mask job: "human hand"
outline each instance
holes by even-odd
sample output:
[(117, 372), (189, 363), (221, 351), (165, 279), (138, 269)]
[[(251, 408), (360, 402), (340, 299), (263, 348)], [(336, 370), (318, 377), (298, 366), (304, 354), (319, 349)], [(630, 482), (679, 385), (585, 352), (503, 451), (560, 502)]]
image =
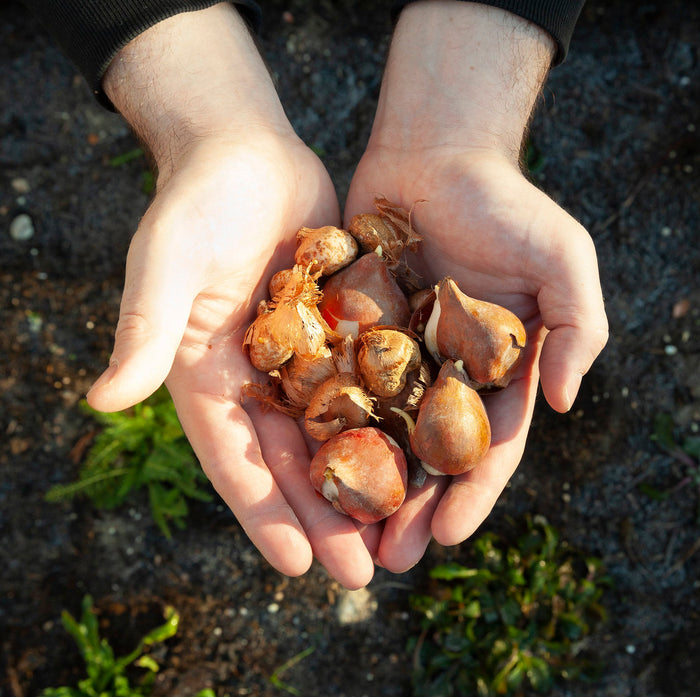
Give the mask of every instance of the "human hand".
[(419, 561), (432, 535), (442, 545), (458, 544), (472, 534), (487, 516), (522, 457), (540, 379), (547, 402), (558, 412), (570, 409), (582, 378), (608, 339), (594, 246), (585, 229), (521, 175), (518, 162), (522, 138), (534, 103), (550, 63), (553, 46), (548, 36), (523, 20), (500, 10), (473, 3), (436, 0), (411, 4), (402, 12), (393, 41), (369, 145), (352, 180), (345, 211), (346, 223), (356, 213), (370, 211), (375, 194), (412, 210), (412, 222), (424, 238), (415, 264), (427, 283), (451, 275), (466, 294), (508, 307), (525, 322), (529, 339), (525, 356), (510, 386), (501, 392), (484, 398), (492, 427), (492, 446), (485, 459), (471, 472), (452, 478), (431, 476), (422, 490), (412, 490), (404, 506), (364, 536), (379, 565), (399, 573)]
[(242, 351), (243, 336), (273, 272), (290, 264), (297, 230), (304, 225), (319, 226), (339, 221), (338, 206), (330, 179), (317, 157), (297, 139), (283, 112), (265, 68), (241, 20), (231, 6), (224, 3), (202, 11), (178, 15), (149, 29), (124, 49), (110, 67), (105, 80), (106, 93), (151, 150), (158, 168), (157, 193), (134, 236), (128, 253), (125, 284), (111, 365), (91, 389), (87, 401), (98, 410), (119, 411), (144, 399), (165, 380), (184, 429), (207, 476), (263, 555), (282, 573), (295, 576), (308, 570), (313, 553), (334, 577), (350, 588), (367, 584), (375, 566), (353, 521), (329, 508), (313, 491), (308, 475), (309, 456), (300, 430), (290, 418), (239, 403), (242, 383), (262, 381)]

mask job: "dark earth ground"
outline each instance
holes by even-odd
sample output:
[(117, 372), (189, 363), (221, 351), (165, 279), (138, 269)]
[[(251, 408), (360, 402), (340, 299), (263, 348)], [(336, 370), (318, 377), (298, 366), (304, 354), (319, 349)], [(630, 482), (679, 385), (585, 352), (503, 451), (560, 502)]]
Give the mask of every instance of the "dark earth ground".
[[(0, 327), (0, 570), (0, 697), (36, 696), (45, 686), (75, 684), (82, 664), (58, 620), (63, 607), (77, 613), (84, 592), (94, 595), (107, 633), (118, 651), (126, 652), (140, 635), (160, 622), (163, 605), (173, 603), (183, 615), (180, 632), (158, 655), (164, 666), (156, 694), (185, 697), (210, 684), (221, 695), (280, 695), (268, 680), (277, 667), (309, 646), (317, 649), (282, 677), (304, 696), (409, 695), (411, 660), (404, 646), (418, 624), (408, 605), (409, 594), (424, 585), (430, 566), (447, 555), (460, 560), (470, 543), (448, 550), (432, 547), (419, 567), (399, 577), (380, 571), (365, 594), (347, 594), (317, 566), (301, 579), (283, 579), (261, 559), (230, 514), (217, 504), (195, 504), (189, 526), (169, 543), (150, 521), (144, 501), (117, 512), (100, 512), (85, 504), (46, 504), (42, 496), (51, 485), (76, 477), (75, 446), (93, 425), (76, 405), (109, 356), (128, 240), (148, 202), (141, 190), (144, 160), (113, 168), (108, 160), (136, 147), (121, 118), (100, 109), (75, 71), (18, 3), (0, 6)], [(571, 683), (555, 693), (580, 697), (697, 697), (700, 687), (700, 535), (697, 486), (682, 486), (664, 500), (647, 495), (640, 484), (666, 491), (684, 479), (687, 467), (651, 440), (655, 416), (672, 413), (680, 436), (696, 435), (700, 424), (700, 243), (700, 5), (686, 1), (588, 2), (575, 35), (568, 61), (552, 73), (532, 128), (532, 139), (544, 159), (536, 181), (590, 230), (596, 240), (612, 332), (609, 344), (585, 381), (572, 413), (555, 415), (541, 399), (522, 464), (483, 529), (501, 530), (508, 515), (543, 513), (570, 543), (602, 558), (616, 585), (608, 597), (610, 622), (590, 640), (588, 648), (607, 665), (594, 685)], [(261, 43), (296, 129), (323, 154), (343, 197), (370, 126), (389, 29), (383, 10), (365, 2), (316, 3), (270, 2)], [(21, 212), (30, 215), (35, 233), (27, 240), (12, 238), (9, 225)], [(349, 623), (342, 610), (349, 599), (367, 619)]]

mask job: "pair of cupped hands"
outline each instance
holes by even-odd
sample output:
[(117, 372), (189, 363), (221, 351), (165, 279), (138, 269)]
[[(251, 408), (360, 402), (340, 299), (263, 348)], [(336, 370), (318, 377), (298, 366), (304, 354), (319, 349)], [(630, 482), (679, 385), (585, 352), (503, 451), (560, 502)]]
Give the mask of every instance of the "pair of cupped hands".
[[(467, 539), (487, 516), (522, 457), (539, 383), (550, 406), (561, 413), (570, 409), (582, 377), (607, 341), (607, 328), (594, 248), (587, 231), (521, 174), (518, 157), (526, 125), (555, 51), (550, 36), (520, 18), (484, 5), (447, 0), (411, 3), (401, 14), (393, 36), (370, 140), (353, 177), (342, 218), (331, 179), (317, 156), (293, 132), (253, 39), (234, 7), (226, 3), (164, 20), (134, 39), (113, 60), (104, 79), (105, 92), (151, 152), (158, 172), (156, 193), (131, 242), (111, 364), (89, 392), (88, 403), (103, 411), (121, 410), (146, 398), (165, 381), (184, 429), (207, 476), (259, 550), (276, 570), (292, 576), (306, 572), (315, 557), (339, 583), (354, 589), (370, 582), (377, 564), (393, 572), (405, 571), (421, 559), (431, 538), (447, 546)], [(421, 234), (420, 271), (427, 283), (451, 275), (467, 294), (507, 306), (523, 320), (529, 334), (526, 354), (510, 387), (485, 399), (493, 433), (490, 451), (477, 468), (459, 477), (430, 477), (421, 489), (410, 488), (405, 504), (384, 522), (366, 527), (339, 513), (313, 491), (309, 479), (310, 453), (299, 425), (289, 417), (241, 400), (241, 385), (261, 380), (242, 349), (243, 337), (273, 272), (291, 266), (298, 228), (347, 223), (358, 212), (373, 212), (376, 194), (412, 210), (412, 221)]]

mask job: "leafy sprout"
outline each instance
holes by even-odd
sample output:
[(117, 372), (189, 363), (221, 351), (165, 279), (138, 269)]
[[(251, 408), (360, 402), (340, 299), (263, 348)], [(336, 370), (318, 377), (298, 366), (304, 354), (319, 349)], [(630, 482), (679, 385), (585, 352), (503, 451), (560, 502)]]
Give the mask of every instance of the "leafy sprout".
[[(77, 687), (48, 688), (42, 692), (40, 697), (145, 697), (149, 695), (159, 666), (152, 656), (147, 653), (148, 648), (154, 644), (163, 642), (177, 633), (180, 615), (170, 606), (165, 610), (165, 623), (148, 632), (130, 653), (122, 657), (116, 657), (112, 648), (105, 638), (100, 637), (97, 618), (91, 596), (87, 595), (83, 598), (81, 616), (79, 620), (66, 611), (62, 612), (62, 624), (75, 641), (84, 660), (87, 676), (79, 682)], [(146, 671), (134, 686), (127, 675), (127, 669), (133, 666)], [(206, 693), (200, 693), (198, 697), (207, 697)]]
[(188, 512), (188, 499), (210, 501), (212, 496), (205, 486), (207, 481), (185, 436), (166, 388), (162, 387), (148, 399), (125, 412), (103, 413), (95, 411), (84, 402), (80, 406), (104, 427), (95, 439), (81, 467), (77, 481), (52, 487), (46, 494), (46, 500), (53, 502), (86, 496), (99, 508), (112, 509), (121, 505), (139, 489), (147, 492), (153, 519), (166, 537), (171, 538), (170, 524), (183, 529)]
[(660, 449), (682, 465), (685, 471), (684, 475), (672, 486), (666, 489), (660, 489), (646, 482), (642, 482), (639, 487), (642, 492), (654, 499), (664, 500), (678, 491), (688, 486), (695, 487), (697, 494), (697, 503), (696, 522), (700, 525), (700, 436), (684, 436), (679, 433), (672, 415), (663, 412), (656, 417), (651, 439), (656, 442)]
[(412, 607), (422, 615), (422, 633), (408, 643), (414, 654), (413, 684), (415, 697), (475, 697), (518, 696), (530, 691), (545, 693), (552, 689), (557, 680), (588, 677), (591, 668), (580, 655), (581, 641), (607, 616), (600, 597), (609, 581), (602, 573), (600, 560), (582, 555), (571, 549), (542, 517), (528, 518), (526, 531), (513, 546), (494, 534), (488, 533), (474, 541), (471, 566), (452, 563), (437, 566), (430, 574), (434, 582), (431, 594), (411, 596)]

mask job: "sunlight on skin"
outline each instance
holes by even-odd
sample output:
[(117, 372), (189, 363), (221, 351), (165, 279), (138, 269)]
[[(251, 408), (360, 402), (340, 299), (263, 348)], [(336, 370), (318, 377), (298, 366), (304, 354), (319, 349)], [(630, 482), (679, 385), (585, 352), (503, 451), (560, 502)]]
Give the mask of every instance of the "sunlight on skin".
[(301, 525), (276, 483), (261, 454), (251, 422), (243, 410), (227, 399), (208, 394), (184, 390), (177, 383), (170, 388), (176, 406), (185, 404), (187, 408), (179, 410), (182, 425), (203, 468), (214, 487), (234, 513), (251, 540), (271, 564), (285, 574), (295, 576), (307, 572), (312, 560), (312, 551)]
[(403, 573), (419, 562), (432, 538), (431, 523), (435, 511), (449, 483), (449, 477), (428, 476), (423, 486), (419, 488), (409, 486), (406, 499), (400, 509), (385, 521), (377, 555), (378, 564), (395, 573)]
[(543, 332), (538, 336), (531, 327), (527, 327), (531, 334), (530, 354), (510, 385), (501, 392), (486, 396), (484, 400), (492, 427), (492, 440), (490, 449), (483, 460), (471, 471), (453, 478), (435, 513), (432, 523), (432, 531), (435, 538), (440, 544), (449, 545), (457, 544), (471, 536), (487, 517), (519, 464), (524, 451), (537, 393), (538, 381), (537, 363)]

